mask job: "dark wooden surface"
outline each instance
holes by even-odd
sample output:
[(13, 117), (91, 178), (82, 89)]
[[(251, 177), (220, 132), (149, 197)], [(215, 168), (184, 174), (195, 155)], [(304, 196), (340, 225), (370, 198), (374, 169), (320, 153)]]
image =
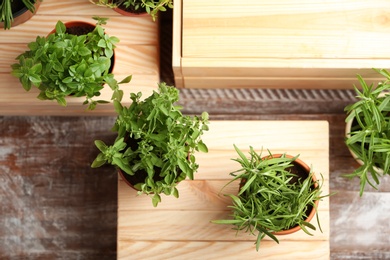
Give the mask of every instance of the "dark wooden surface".
[[(0, 112), (0, 259), (116, 259), (117, 193), (117, 175), (114, 169), (109, 166), (91, 170), (90, 165), (97, 153), (93, 140), (98, 139), (108, 141), (116, 137), (110, 130), (115, 117), (26, 117), (2, 117)], [(331, 232), (330, 243), (331, 259), (390, 259), (390, 177), (383, 177), (379, 192), (368, 188), (361, 199), (358, 194), (359, 187), (357, 180), (350, 181), (342, 178), (340, 174), (352, 172), (357, 165), (350, 155), (344, 144), (344, 106), (353, 101), (353, 91), (306, 90), (225, 90), (182, 90), (180, 102), (186, 114), (198, 114), (203, 111), (209, 111), (212, 120), (240, 120), (244, 119), (259, 120), (328, 120), (330, 128), (330, 190), (338, 193), (330, 198)], [(161, 67), (162, 78), (169, 82), (171, 77), (169, 58)], [(162, 38), (162, 44), (169, 44), (169, 33)], [(164, 57), (169, 57), (170, 52), (163, 48)]]
[[(110, 130), (115, 117), (25, 117), (0, 117), (0, 197), (1, 201), (0, 214), (0, 259), (116, 259), (117, 189), (117, 176), (114, 169), (107, 167), (91, 170), (90, 165), (98, 151), (93, 144), (94, 139), (112, 140), (114, 136)], [(205, 93), (197, 93), (198, 99), (203, 95), (204, 102), (201, 106), (193, 104), (194, 96), (183, 91), (181, 104), (185, 107), (184, 111), (189, 114), (193, 111), (208, 110), (213, 120), (235, 119), (270, 120), (328, 120), (330, 127), (330, 189), (339, 192), (330, 199), (331, 219), (331, 259), (390, 259), (390, 178), (383, 178), (380, 191), (367, 190), (361, 199), (358, 194), (358, 182), (342, 179), (341, 174), (351, 172), (357, 165), (350, 155), (343, 142), (344, 122), (345, 117), (342, 111), (329, 113), (325, 106), (320, 105), (317, 109), (325, 111), (305, 113), (307, 109), (305, 102), (290, 99), (287, 103), (300, 108), (294, 110), (280, 105), (280, 100), (236, 101), (219, 99), (217, 95), (213, 98), (204, 99)], [(328, 101), (341, 107), (348, 100)], [(230, 110), (220, 109), (229, 105)], [(257, 114), (252, 108), (259, 107)], [(265, 101), (267, 107), (260, 105)]]

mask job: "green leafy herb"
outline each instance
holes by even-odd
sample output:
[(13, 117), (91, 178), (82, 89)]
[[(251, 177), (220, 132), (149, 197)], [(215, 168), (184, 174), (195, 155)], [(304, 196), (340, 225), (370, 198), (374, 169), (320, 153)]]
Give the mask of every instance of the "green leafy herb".
[(149, 14), (150, 14), (154, 22), (156, 20), (158, 12), (162, 11), (166, 11), (166, 7), (173, 9), (173, 0), (90, 0), (90, 2), (100, 6), (104, 6), (110, 8), (118, 8), (119, 6), (123, 6), (132, 10), (137, 11), (143, 10)]
[(374, 84), (368, 85), (359, 74), (358, 79), (361, 86), (361, 90), (354, 86), (358, 101), (345, 107), (345, 110), (347, 114), (346, 121), (350, 123), (352, 127), (345, 140), (346, 145), (356, 157), (359, 162), (363, 164), (352, 172), (353, 173), (342, 175), (349, 178), (359, 177), (360, 181), (360, 196), (362, 196), (367, 183), (377, 190), (377, 185), (380, 183), (379, 178), (384, 174), (389, 174), (390, 162), (390, 147), (389, 143), (390, 133), (390, 126), (389, 122), (390, 118), (390, 97), (389, 93), (390, 87), (390, 75), (388, 71), (384, 69), (373, 69), (386, 79), (378, 83), (374, 88)]
[[(196, 151), (207, 152), (207, 147), (201, 138), (203, 132), (208, 130), (208, 115), (205, 111), (200, 117), (183, 115), (180, 106), (175, 105), (179, 97), (179, 90), (164, 83), (160, 83), (158, 90), (144, 100), (141, 100), (142, 93), (131, 93), (132, 104), (127, 108), (118, 101), (114, 101), (115, 109), (118, 115), (113, 130), (119, 133), (113, 145), (107, 145), (100, 141), (94, 141), (100, 152), (91, 166), (95, 168), (107, 164), (113, 165), (130, 175), (140, 174), (142, 171), (148, 173), (143, 182), (136, 185), (140, 193), (153, 194), (152, 201), (155, 207), (161, 200), (160, 194), (172, 195), (178, 197), (179, 193), (176, 187), (177, 183), (186, 178), (193, 179), (198, 167), (194, 155)], [(137, 142), (137, 147), (132, 147), (126, 143), (130, 139)], [(156, 174), (156, 167), (161, 170)]]
[[(312, 235), (308, 229), (316, 230), (316, 227), (306, 221), (309, 208), (313, 207), (317, 212), (316, 201), (326, 196), (320, 196), (323, 180), (314, 182), (312, 178), (312, 172), (308, 173), (308, 177), (304, 179), (300, 178), (290, 170), (298, 156), (292, 158), (286, 157), (285, 154), (280, 157), (274, 158), (270, 152), (268, 157), (262, 157), (261, 152), (259, 154), (254, 151), (253, 147), (250, 147), (250, 156), (248, 159), (238, 147), (234, 146), (239, 158), (233, 160), (241, 165), (240, 169), (231, 173), (234, 178), (224, 186), (241, 179), (241, 183), (238, 195), (227, 194), (232, 199), (233, 205), (228, 207), (233, 210), (232, 219), (216, 220), (211, 222), (221, 224), (232, 224), (237, 232), (244, 231), (257, 236), (256, 243), (256, 250), (259, 250), (261, 240), (266, 236), (279, 243), (278, 238), (272, 233), (300, 226), (305, 233)], [(294, 177), (298, 181), (291, 181)], [(319, 220), (317, 216), (318, 225)]]
[(85, 97), (85, 102), (82, 104), (88, 105), (88, 109), (93, 110), (98, 103), (107, 103), (107, 101), (101, 100), (94, 100), (94, 97), (100, 96), (100, 92), (106, 82), (113, 91), (112, 100), (122, 100), (123, 93), (119, 88), (118, 84), (126, 83), (130, 81), (130, 76), (119, 83), (115, 80), (113, 74), (109, 73), (114, 48), (119, 39), (115, 37), (111, 37), (104, 33), (104, 28), (100, 25), (106, 22), (106, 18), (96, 18), (97, 22), (93, 31), (83, 35), (67, 34), (65, 25), (59, 20), (55, 26), (56, 32), (46, 37), (42, 37), (38, 36), (35, 41), (28, 44), (29, 50), (23, 53), (17, 57), (18, 63), (12, 65), (12, 74), (20, 80), (24, 89), (28, 91), (34, 86), (40, 90), (38, 98), (42, 100), (56, 100), (61, 106), (67, 106), (66, 97), (70, 96), (79, 97)]

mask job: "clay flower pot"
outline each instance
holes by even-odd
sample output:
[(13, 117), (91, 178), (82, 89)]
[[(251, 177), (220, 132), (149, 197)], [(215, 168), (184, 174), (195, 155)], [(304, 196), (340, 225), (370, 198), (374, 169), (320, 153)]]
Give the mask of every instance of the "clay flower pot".
[[(67, 29), (67, 33), (68, 33), (76, 35), (80, 35), (85, 34), (94, 30), (95, 26), (94, 24), (88, 22), (80, 21), (71, 21), (63, 23)], [(54, 28), (48, 35), (55, 33), (56, 29)]]
[[(34, 13), (30, 12), (21, 0), (13, 0), (15, 1), (11, 2), (11, 6), (13, 13), (13, 20), (10, 27), (14, 27), (23, 23), (27, 21), (33, 17), (37, 11), (41, 3), (41, 1), (40, 0), (36, 0), (35, 4), (34, 5), (35, 9)], [(4, 28), (4, 22), (0, 22), (0, 28)]]

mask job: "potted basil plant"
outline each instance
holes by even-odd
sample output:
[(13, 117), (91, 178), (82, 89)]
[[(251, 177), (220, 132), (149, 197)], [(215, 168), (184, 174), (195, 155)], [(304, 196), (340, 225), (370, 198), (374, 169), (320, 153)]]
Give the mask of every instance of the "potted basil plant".
[[(237, 232), (244, 231), (257, 236), (256, 243), (256, 250), (259, 250), (261, 240), (266, 236), (279, 243), (277, 235), (281, 235), (290, 234), (301, 229), (306, 233), (311, 235), (309, 229), (316, 230), (316, 228), (310, 221), (317, 211), (319, 200), (326, 196), (321, 196), (321, 189), (323, 181), (318, 180), (308, 166), (296, 156), (292, 156), (284, 154), (272, 154), (262, 157), (262, 152), (258, 153), (251, 146), (248, 159), (245, 155), (236, 145), (234, 147), (240, 158), (234, 159), (241, 165), (240, 169), (230, 173), (234, 178), (225, 185), (225, 186), (238, 180), (240, 184), (237, 195), (233, 194), (227, 194), (232, 200), (233, 205), (229, 206), (232, 210), (232, 217), (228, 219), (217, 220), (213, 220), (212, 223), (233, 225)], [(318, 217), (317, 213), (317, 220), (318, 226), (322, 232)]]
[[(26, 91), (30, 91), (32, 87), (37, 87), (40, 92), (37, 99), (46, 100), (56, 100), (60, 105), (65, 106), (67, 105), (66, 97), (85, 97), (84, 105), (88, 105), (88, 109), (93, 110), (98, 103), (106, 103), (109, 101), (103, 100), (95, 100), (99, 95), (105, 84), (109, 85), (113, 92), (112, 99), (122, 100), (123, 92), (119, 89), (118, 84), (130, 82), (131, 76), (118, 83), (114, 76), (110, 71), (113, 65), (115, 44), (119, 42), (118, 38), (113, 36), (109, 36), (105, 33), (102, 25), (106, 24), (106, 18), (95, 18), (97, 21), (95, 26), (83, 28), (83, 26), (67, 28), (63, 21), (58, 21), (53, 32), (46, 37), (42, 37), (38, 36), (35, 41), (28, 43), (29, 49), (17, 57), (18, 63), (12, 64), (12, 74), (17, 77)], [(67, 32), (70, 30), (78, 32), (74, 34)]]
[(166, 11), (166, 8), (173, 8), (173, 0), (90, 0), (91, 3), (101, 6), (106, 6), (104, 7), (112, 8), (120, 14), (129, 16), (132, 15), (143, 14), (145, 13), (150, 15), (155, 22), (158, 12), (162, 11)]
[(13, 26), (15, 26), (25, 22), (31, 18), (35, 13), (39, 6), (41, 2), (40, 0), (2, 0), (0, 4), (0, 27), (3, 27), (5, 29), (9, 29)]
[(373, 69), (385, 78), (385, 79), (375, 85), (373, 84), (368, 85), (360, 75), (357, 76), (361, 87), (360, 89), (354, 86), (357, 98), (356, 102), (345, 107), (347, 115), (345, 120), (346, 124), (345, 133), (346, 134), (345, 143), (352, 155), (360, 165), (352, 173), (343, 175), (344, 177), (353, 178), (359, 178), (360, 182), (360, 196), (362, 196), (367, 183), (371, 186), (376, 189), (380, 182), (379, 178), (384, 175), (390, 174), (390, 93), (390, 73), (384, 69)]
[(142, 194), (152, 195), (152, 204), (156, 207), (161, 200), (160, 194), (171, 195), (179, 198), (179, 192), (176, 186), (185, 178), (194, 179), (194, 174), (198, 168), (195, 156), (195, 152), (199, 151), (204, 152), (208, 151), (206, 144), (201, 139), (204, 132), (208, 130), (208, 112), (203, 112), (201, 116), (193, 116), (183, 115), (180, 106), (175, 105), (179, 98), (179, 90), (164, 83), (159, 83), (158, 91), (154, 91), (152, 95), (143, 100), (141, 93), (131, 93), (132, 104), (128, 107), (124, 106), (118, 101), (114, 101), (117, 117), (113, 129), (118, 134), (113, 144), (106, 144), (100, 140), (95, 140), (95, 145), (100, 151), (90, 167), (96, 168), (106, 164), (115, 166), (125, 182)]

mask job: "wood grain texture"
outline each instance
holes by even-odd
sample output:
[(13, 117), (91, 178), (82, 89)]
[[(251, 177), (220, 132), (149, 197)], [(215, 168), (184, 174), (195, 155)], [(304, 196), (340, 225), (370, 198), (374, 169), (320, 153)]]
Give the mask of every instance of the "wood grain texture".
[[(94, 23), (93, 16), (109, 17), (105, 32), (111, 36), (117, 36), (120, 40), (115, 51), (115, 63), (113, 72), (118, 81), (129, 75), (133, 75), (132, 82), (121, 86), (125, 90), (124, 103), (130, 103), (130, 92), (142, 92), (146, 98), (157, 88), (157, 84), (160, 80), (159, 65), (159, 22), (153, 22), (150, 17), (128, 17), (122, 16), (110, 9), (94, 5), (87, 0), (80, 1), (72, 0), (65, 3), (52, 0), (45, 0), (40, 6), (36, 15), (27, 22), (15, 27), (8, 31), (0, 30), (0, 114), (5, 115), (73, 115), (77, 114), (92, 115), (114, 115), (114, 110), (112, 104), (100, 106), (94, 111), (86, 111), (82, 103), (84, 99), (80, 98), (67, 98), (68, 104), (66, 108), (59, 106), (56, 102), (46, 101), (41, 101), (36, 98), (38, 92), (35, 88), (29, 92), (25, 92), (18, 80), (11, 75), (11, 65), (16, 63), (15, 57), (27, 50), (27, 44), (32, 41), (38, 36), (45, 36), (52, 30), (59, 19), (64, 22), (78, 20)], [(107, 85), (101, 92), (101, 99), (110, 100), (112, 93)], [(24, 108), (29, 105), (29, 109)]]
[(352, 88), (352, 84), (357, 83), (356, 74), (361, 74), (371, 82), (375, 81), (379, 78), (370, 68), (388, 68), (387, 60), (390, 55), (390, 49), (383, 41), (387, 36), (390, 6), (388, 1), (349, 0), (337, 1), (309, 1), (305, 0), (285, 1), (263, 1), (249, 0), (240, 6), (234, 1), (205, 1), (179, 1), (183, 8), (174, 10), (174, 22), (182, 25), (174, 25), (182, 31), (174, 30), (173, 66), (177, 86), (189, 88), (239, 88), (243, 87), (258, 88), (308, 88), (347, 89)]
[(179, 88), (183, 88), (184, 86), (181, 61), (182, 62), (182, 24), (182, 1), (175, 1), (175, 6), (173, 11), (172, 24), (172, 63), (172, 68), (175, 82), (175, 86)]
[[(129, 242), (138, 248), (137, 241), (142, 249), (144, 242), (153, 242), (153, 249), (148, 250), (150, 255), (168, 255), (173, 254), (164, 250), (164, 243), (168, 242), (168, 248), (173, 242), (190, 246), (187, 250), (182, 249), (174, 252), (175, 257), (182, 258), (189, 254), (195, 259), (199, 259), (206, 255), (219, 259), (235, 259), (242, 256), (239, 251), (239, 244), (232, 246), (235, 242), (242, 241), (254, 242), (255, 237), (247, 234), (237, 233), (228, 226), (212, 224), (211, 220), (227, 218), (231, 212), (228, 207), (232, 202), (222, 195), (228, 193), (237, 194), (238, 184), (234, 183), (221, 192), (222, 187), (231, 179), (229, 173), (240, 167), (230, 159), (237, 157), (232, 144), (237, 145), (243, 152), (247, 153), (251, 145), (259, 152), (262, 148), (268, 149), (273, 153), (281, 153), (285, 152), (292, 155), (300, 154), (300, 158), (308, 164), (318, 176), (322, 172), (324, 179), (323, 194), (329, 194), (328, 127), (328, 122), (324, 121), (211, 121), (210, 126), (210, 131), (205, 133), (203, 140), (209, 147), (209, 153), (205, 154), (199, 153), (197, 157), (199, 168), (194, 181), (184, 181), (177, 186), (181, 195), (179, 199), (163, 196), (162, 201), (157, 208), (153, 208), (150, 197), (144, 196), (139, 196), (119, 179), (118, 194), (118, 259), (126, 259), (127, 253), (121, 252)], [(313, 237), (307, 235), (302, 231), (286, 236), (280, 236), (282, 250), (279, 257), (289, 251), (297, 258), (322, 255), (320, 259), (329, 259), (329, 252), (325, 248), (329, 247), (329, 198), (325, 198), (320, 203), (318, 215), (320, 219), (323, 233), (318, 230), (313, 233)], [(249, 258), (258, 257), (264, 258), (269, 256), (260, 249), (259, 253), (254, 250), (243, 253)], [(217, 247), (211, 246), (206, 249), (198, 251), (191, 249), (191, 244), (195, 243), (195, 247), (200, 246), (199, 242), (205, 242), (218, 245)], [(227, 255), (225, 250), (217, 251), (220, 247), (224, 248), (223, 242), (227, 242), (237, 254)], [(306, 246), (304, 251), (296, 250), (291, 246), (298, 242), (302, 244), (309, 244), (313, 241), (313, 247)], [(143, 255), (138, 250), (131, 253), (132, 259), (143, 259)], [(292, 242), (284, 244), (284, 240)], [(317, 246), (321, 252), (317, 252)], [(315, 221), (311, 222), (316, 225)]]
[[(153, 241), (138, 242), (130, 241), (125, 241), (120, 249), (121, 253), (120, 257), (127, 259), (138, 259), (134, 257), (134, 251), (139, 252), (139, 259), (182, 259), (184, 255), (188, 259), (222, 260), (225, 259), (259, 259), (253, 256), (253, 247), (252, 243), (235, 241), (233, 242), (181, 242), (171, 241), (162, 243)], [(327, 246), (323, 242), (313, 241), (312, 245), (316, 247), (317, 250), (314, 256), (311, 246), (300, 242), (292, 241), (282, 241), (287, 245), (283, 248), (272, 241), (263, 241), (262, 257), (275, 260), (286, 259), (327, 259)], [(290, 248), (300, 248), (301, 253), (297, 254), (287, 249)], [(153, 253), (155, 251), (163, 252), (158, 255)], [(219, 254), (219, 252), (224, 252), (224, 255)], [(215, 250), (210, 251), (211, 247)], [(301, 254), (306, 252), (309, 254)]]
[[(107, 142), (112, 141), (115, 136), (110, 130), (115, 118), (91, 116), (85, 117), (4, 117), (0, 118), (0, 226), (0, 259), (117, 259), (117, 191), (118, 181), (116, 171), (109, 166), (93, 170), (88, 167), (98, 152), (92, 143), (94, 139), (101, 139)], [(289, 107), (281, 106), (280, 98), (267, 101), (268, 109), (262, 107), (262, 99), (250, 101), (252, 105), (258, 108), (257, 113), (244, 113), (252, 110), (247, 102), (237, 103), (231, 102), (233, 97), (224, 99), (211, 90), (188, 93), (182, 97), (186, 112), (211, 110), (211, 120), (325, 120), (329, 122), (329, 187), (331, 192), (338, 191), (329, 201), (330, 219), (330, 260), (343, 260), (389, 259), (390, 253), (390, 229), (386, 218), (390, 213), (388, 209), (390, 188), (390, 177), (382, 178), (379, 191), (368, 189), (360, 199), (357, 179), (350, 181), (340, 176), (344, 173), (348, 173), (358, 166), (349, 153), (343, 142), (344, 124), (345, 115), (339, 109), (330, 113), (320, 105), (317, 111), (310, 106), (310, 99), (300, 101), (301, 110), (291, 114)], [(227, 242), (215, 243), (210, 241), (184, 242), (172, 241), (161, 243), (154, 241), (135, 242), (127, 240), (120, 249), (124, 256), (131, 255), (135, 248), (143, 259), (175, 259), (172, 255), (154, 256), (154, 248), (167, 251), (173, 248), (180, 253), (191, 252), (195, 249), (204, 252), (210, 247), (227, 251), (226, 255), (238, 254), (238, 248), (243, 249), (242, 253), (247, 260), (251, 258), (247, 255), (253, 253), (253, 241)], [(180, 184), (181, 200), (164, 198), (162, 207), (174, 206), (182, 200), (187, 200), (187, 190), (197, 196), (193, 203), (196, 208), (201, 202), (210, 210), (216, 205), (229, 202), (226, 198), (214, 195), (223, 180), (210, 181), (205, 179)], [(270, 242), (262, 251), (266, 255), (274, 256), (277, 247), (281, 255), (280, 259), (288, 259), (283, 255), (282, 246)], [(150, 207), (150, 198), (139, 197), (136, 204), (141, 211)], [(201, 99), (202, 95), (210, 101), (197, 106), (190, 101), (194, 99)], [(336, 101), (328, 100), (324, 95), (324, 103), (331, 105)], [(284, 95), (284, 102), (290, 103), (288, 94)], [(230, 102), (230, 109), (217, 109), (219, 105), (227, 108)], [(209, 196), (201, 196), (203, 188)], [(227, 191), (233, 191), (235, 186), (230, 186)], [(291, 242), (283, 239), (282, 244)], [(318, 248), (319, 253), (327, 250)], [(304, 249), (302, 244), (295, 246)], [(188, 254), (188, 259), (193, 258)]]
[(95, 171), (90, 168), (90, 158), (98, 153), (93, 146), (93, 139), (100, 138), (107, 141), (112, 140), (112, 134), (107, 130), (112, 118), (99, 118), (89, 119), (78, 117), (69, 118), (21, 117), (0, 117), (0, 198), (1, 202), (0, 211), (0, 259), (73, 259), (77, 258), (90, 259), (113, 259), (116, 254), (116, 233), (109, 230), (116, 230), (116, 214), (110, 214), (116, 211), (116, 194), (110, 190), (117, 184), (117, 176), (112, 169), (106, 168)]
[(352, 1), (348, 0), (338, 1), (307, 1), (303, 0), (287, 1), (260, 1), (249, 0), (243, 5), (238, 5), (233, 1), (203, 1), (183, 1), (183, 57), (199, 57), (278, 58), (311, 58), (370, 59), (389, 57), (389, 48), (381, 39), (387, 33), (389, 2), (384, 0), (370, 1), (366, 0)]
[[(115, 137), (110, 130), (115, 118), (111, 116), (104, 117), (84, 113), (83, 108), (76, 107), (71, 116), (56, 117), (50, 116), (0, 116), (0, 259), (117, 259), (117, 173), (110, 167), (104, 167), (97, 170), (92, 170), (88, 167), (98, 152), (92, 143), (94, 139), (111, 140)], [(346, 90), (338, 91), (326, 89), (295, 89), (266, 90), (258, 87), (250, 91), (241, 89), (182, 89), (180, 102), (186, 114), (198, 114), (203, 111), (209, 111), (212, 120), (323, 120), (329, 121), (329, 191), (338, 191), (337, 195), (331, 197), (329, 202), (330, 216), (330, 260), (390, 259), (390, 230), (386, 216), (390, 215), (389, 209), (390, 177), (382, 178), (379, 190), (367, 189), (362, 198), (358, 196), (359, 188), (357, 180), (347, 180), (340, 175), (353, 171), (357, 166), (344, 144), (344, 120), (343, 107), (354, 99), (354, 91)], [(242, 257), (248, 259), (253, 252), (253, 245), (251, 241), (213, 243), (209, 241), (185, 242), (170, 241), (163, 243), (148, 241), (136, 244), (132, 241), (123, 241), (121, 252), (131, 260), (132, 250), (137, 250), (143, 259), (175, 259), (174, 255), (153, 255), (154, 249), (183, 253), (187, 252), (186, 259), (193, 259), (192, 251), (206, 252), (211, 247), (225, 251), (227, 256), (236, 254), (240, 248)], [(45, 0), (37, 15), (47, 8), (52, 10), (60, 4), (62, 9), (68, 4), (78, 6), (52, 16), (65, 15), (71, 19), (71, 15), (91, 10), (96, 14), (117, 16), (112, 10), (90, 6), (88, 0), (68, 0), (64, 2)], [(190, 190), (199, 196), (193, 204), (198, 205), (202, 200), (209, 209), (226, 198), (213, 196), (202, 198), (197, 189), (209, 189), (208, 195), (219, 189), (220, 181), (210, 182), (205, 179), (190, 184), (186, 182), (179, 185), (181, 190)], [(298, 257), (287, 257), (281, 247), (271, 241), (262, 241), (269, 244), (262, 250), (263, 254), (276, 259), (302, 259)], [(52, 106), (43, 102), (33, 108), (40, 110), (39, 114), (51, 114)], [(140, 200), (145, 200), (144, 205), (149, 206), (150, 198), (137, 198), (137, 203), (141, 208)], [(0, 41), (7, 35), (12, 34), (12, 31), (0, 31)], [(24, 107), (16, 115), (26, 115), (30, 107)], [(327, 248), (318, 248), (318, 253), (327, 252)], [(175, 205), (167, 200), (162, 206)], [(305, 250), (301, 243), (293, 246)], [(218, 259), (212, 252), (209, 259)], [(66, 108), (58, 114), (66, 115)], [(202, 259), (207, 259), (207, 255), (203, 254)], [(14, 48), (12, 43), (6, 48)], [(4, 77), (0, 73), (0, 83)], [(275, 255), (276, 247), (280, 255)], [(92, 116), (78, 117), (82, 114)], [(284, 240), (283, 244), (291, 242)], [(24, 90), (12, 85), (16, 89)]]
[(356, 101), (356, 94), (354, 90), (304, 89), (209, 89), (180, 89), (180, 97), (179, 104), (183, 106), (186, 113), (200, 114), (204, 111), (208, 111), (212, 115), (228, 115), (232, 114), (239, 115), (243, 118), (260, 114), (270, 114), (270, 119), (275, 114), (316, 114), (320, 111), (325, 114), (328, 113), (334, 113), (338, 114), (343, 112), (345, 106)]

